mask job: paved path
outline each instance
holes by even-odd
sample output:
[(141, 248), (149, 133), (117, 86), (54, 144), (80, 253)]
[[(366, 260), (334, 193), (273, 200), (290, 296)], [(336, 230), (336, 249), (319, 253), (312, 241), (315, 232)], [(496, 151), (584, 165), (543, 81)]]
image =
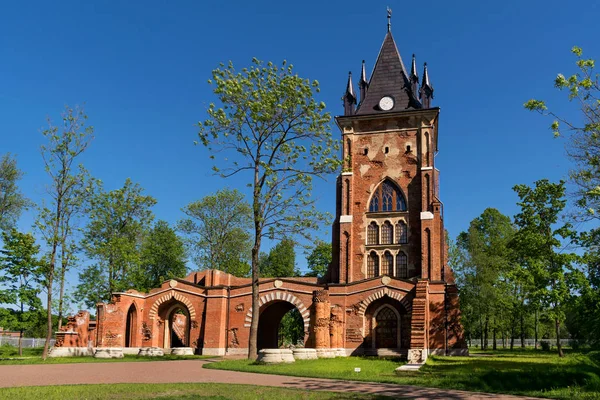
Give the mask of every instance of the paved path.
[(82, 384), (125, 383), (178, 383), (201, 382), (228, 383), (258, 385), (339, 392), (349, 392), (368, 393), (399, 398), (426, 399), (526, 399), (523, 397), (507, 396), (479, 393), (389, 384), (354, 382), (325, 379), (294, 377), (208, 369), (201, 368), (208, 360), (183, 360), (172, 361), (60, 364), (32, 365), (0, 365), (0, 387)]

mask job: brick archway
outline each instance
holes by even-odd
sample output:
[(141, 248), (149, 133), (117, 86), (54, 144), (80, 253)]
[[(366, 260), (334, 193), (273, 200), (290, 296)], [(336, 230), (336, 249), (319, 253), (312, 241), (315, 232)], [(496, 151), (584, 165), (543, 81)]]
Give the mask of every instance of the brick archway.
[(359, 306), (358, 315), (364, 317), (367, 308), (372, 302), (385, 296), (387, 296), (400, 302), (405, 308), (407, 313), (411, 313), (412, 307), (411, 301), (407, 297), (407, 296), (397, 292), (392, 292), (386, 288), (372, 294), (362, 301)]
[(170, 290), (170, 291), (157, 299), (152, 306), (149, 313), (149, 319), (154, 320), (160, 306), (160, 305), (172, 299), (174, 299), (180, 302), (186, 306), (189, 312), (190, 320), (194, 321), (196, 318), (196, 314), (195, 309), (192, 304), (187, 297), (179, 293), (175, 292), (175, 290)]
[[(304, 328), (307, 332), (309, 325), (309, 319), (310, 313), (306, 306), (304, 305), (302, 301), (292, 294), (287, 292), (276, 291), (267, 294), (260, 297), (259, 303), (259, 307), (261, 307), (267, 303), (274, 301), (284, 301), (290, 303), (297, 308), (301, 315), (304, 322)], [(250, 307), (246, 315), (244, 327), (250, 327), (251, 322), (252, 318), (252, 307)]]

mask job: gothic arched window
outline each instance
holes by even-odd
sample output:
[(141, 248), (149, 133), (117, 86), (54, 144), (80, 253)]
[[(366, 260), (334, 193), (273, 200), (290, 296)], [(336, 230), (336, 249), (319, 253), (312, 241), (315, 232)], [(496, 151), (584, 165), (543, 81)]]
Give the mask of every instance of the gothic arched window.
[(392, 244), (393, 242), (393, 227), (389, 221), (385, 221), (381, 228), (381, 244)]
[(379, 229), (378, 225), (374, 222), (371, 222), (368, 227), (367, 234), (367, 244), (370, 245), (375, 245), (379, 244)]
[(371, 278), (374, 277), (379, 276), (379, 256), (374, 252), (373, 252), (368, 255), (367, 262), (367, 278)]
[(387, 251), (383, 255), (381, 273), (384, 275), (394, 276), (393, 269), (393, 257), (391, 253)]
[(399, 221), (396, 225), (396, 243), (403, 244), (407, 243), (407, 226), (405, 222), (403, 221)]
[(406, 200), (402, 192), (395, 183), (388, 179), (386, 179), (375, 191), (372, 196), (369, 206), (369, 212), (379, 212), (406, 211), (407, 207)]
[(404, 252), (400, 252), (396, 257), (396, 266), (397, 276), (401, 278), (408, 278), (408, 268), (407, 257), (405, 253)]

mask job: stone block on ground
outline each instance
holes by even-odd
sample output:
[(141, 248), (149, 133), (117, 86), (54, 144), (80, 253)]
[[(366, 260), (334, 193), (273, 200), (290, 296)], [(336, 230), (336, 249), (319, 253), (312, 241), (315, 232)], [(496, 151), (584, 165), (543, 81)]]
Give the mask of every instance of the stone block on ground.
[(173, 355), (186, 356), (194, 355), (194, 352), (192, 348), (190, 347), (178, 347), (176, 348), (172, 348), (171, 350), (171, 354)]
[(122, 350), (124, 355), (138, 355), (139, 353), (140, 348), (138, 347), (124, 347)]
[(164, 356), (164, 352), (162, 348), (156, 347), (144, 347), (139, 349), (139, 353), (138, 354), (139, 356), (154, 357), (160, 357)]
[(292, 350), (286, 349), (263, 349), (259, 351), (257, 362), (272, 363), (290, 363), (295, 362), (294, 356)]
[(86, 347), (52, 347), (48, 353), (48, 357), (67, 357), (88, 356), (94, 356), (94, 349)]
[(293, 350), (293, 356), (295, 360), (307, 360), (318, 359), (316, 349), (310, 348), (297, 348)]
[(334, 351), (335, 357), (347, 357), (346, 349), (344, 348), (335, 348), (330, 350)]
[(97, 348), (94, 355), (95, 358), (122, 358), (124, 357), (123, 350), (122, 348)]
[(336, 357), (336, 353), (335, 350), (329, 349), (316, 349), (317, 357), (320, 358), (334, 358)]

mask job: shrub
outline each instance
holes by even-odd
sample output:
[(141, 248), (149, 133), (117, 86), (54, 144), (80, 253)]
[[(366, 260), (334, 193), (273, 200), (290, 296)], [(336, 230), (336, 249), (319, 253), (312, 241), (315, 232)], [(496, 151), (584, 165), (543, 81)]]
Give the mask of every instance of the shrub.
[(549, 351), (551, 350), (551, 346), (549, 342), (545, 341), (541, 341), (540, 344), (542, 350), (545, 351)]

